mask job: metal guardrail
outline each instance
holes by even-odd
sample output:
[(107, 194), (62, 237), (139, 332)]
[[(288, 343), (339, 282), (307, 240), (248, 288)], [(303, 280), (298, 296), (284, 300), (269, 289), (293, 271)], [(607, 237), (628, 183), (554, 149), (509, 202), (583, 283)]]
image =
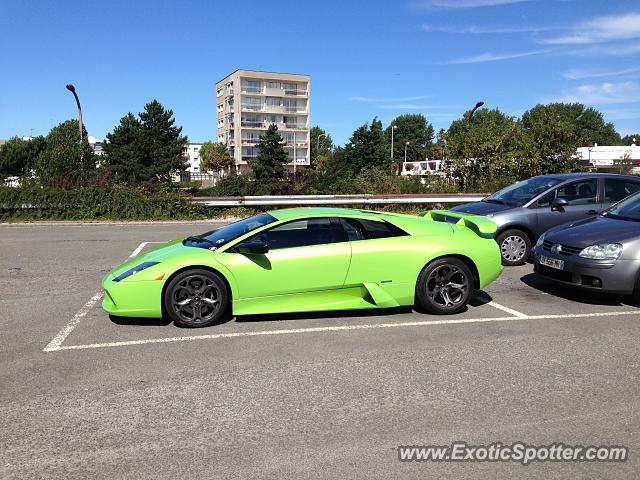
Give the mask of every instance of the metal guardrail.
[(189, 199), (190, 203), (214, 207), (243, 206), (271, 206), (294, 205), (351, 205), (374, 204), (423, 204), (446, 203), (461, 203), (476, 202), (486, 197), (487, 194), (431, 194), (409, 195), (378, 195), (364, 194), (362, 195), (297, 195), (275, 196), (250, 196), (228, 197), (196, 197)]

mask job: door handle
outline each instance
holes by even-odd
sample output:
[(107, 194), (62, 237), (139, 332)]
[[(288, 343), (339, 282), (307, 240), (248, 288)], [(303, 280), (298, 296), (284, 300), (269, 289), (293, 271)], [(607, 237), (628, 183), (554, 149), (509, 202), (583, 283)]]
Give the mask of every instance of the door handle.
[(589, 210), (585, 213), (588, 215), (593, 215), (598, 213), (598, 211), (596, 210)]

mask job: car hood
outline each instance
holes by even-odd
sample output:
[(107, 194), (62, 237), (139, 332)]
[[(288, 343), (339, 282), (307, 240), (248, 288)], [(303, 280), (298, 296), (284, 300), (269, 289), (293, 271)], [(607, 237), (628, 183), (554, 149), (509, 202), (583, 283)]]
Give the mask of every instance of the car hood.
[(109, 274), (115, 277), (140, 264), (146, 262), (160, 262), (179, 253), (182, 253), (186, 247), (182, 245), (182, 239), (178, 239), (162, 245), (146, 253), (133, 257), (111, 271)]
[(503, 211), (512, 209), (513, 207), (505, 205), (494, 203), (487, 202), (483, 201), (468, 203), (451, 208), (450, 210), (465, 213), (470, 213), (480, 215), (485, 215), (493, 213), (497, 213)]
[(562, 225), (549, 230), (545, 236), (545, 240), (555, 243), (559, 243), (581, 248), (600, 243), (620, 243), (640, 236), (640, 222), (627, 221), (614, 219), (602, 216), (592, 218)]

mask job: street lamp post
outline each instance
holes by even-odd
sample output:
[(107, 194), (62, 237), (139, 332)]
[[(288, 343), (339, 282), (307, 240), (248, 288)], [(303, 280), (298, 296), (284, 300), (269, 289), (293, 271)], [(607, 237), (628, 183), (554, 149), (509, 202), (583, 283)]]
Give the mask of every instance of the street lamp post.
[(394, 156), (394, 133), (397, 129), (398, 127), (395, 125), (393, 125), (391, 129), (391, 161), (393, 164)]
[(408, 140), (405, 144), (404, 153), (404, 162), (406, 165), (407, 159), (407, 148), (410, 143)]
[(482, 101), (478, 101), (471, 111), (469, 117), (469, 122), (473, 121), (472, 120), (473, 114), (474, 116), (475, 111), (484, 105), (484, 102)]
[(83, 136), (83, 127), (82, 112), (80, 102), (75, 87), (71, 84), (67, 84), (66, 89), (70, 91), (73, 95), (75, 99), (77, 105), (78, 111), (79, 124), (80, 142), (80, 158), (82, 164), (83, 156), (83, 150), (82, 146)]
[(320, 140), (322, 137), (326, 137), (326, 134), (321, 134), (317, 137), (316, 154), (319, 149), (319, 146)]

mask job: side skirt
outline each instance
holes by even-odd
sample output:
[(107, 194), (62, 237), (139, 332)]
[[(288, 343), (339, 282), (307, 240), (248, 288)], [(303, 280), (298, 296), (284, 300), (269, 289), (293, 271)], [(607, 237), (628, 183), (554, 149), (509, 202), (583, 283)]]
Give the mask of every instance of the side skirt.
[(233, 300), (233, 315), (248, 315), (270, 313), (283, 313), (377, 308), (397, 307), (403, 305), (412, 305), (413, 297), (409, 300), (405, 298), (400, 302), (383, 287), (374, 283), (368, 283), (363, 285), (351, 286), (338, 289), (296, 293), (282, 295)]

